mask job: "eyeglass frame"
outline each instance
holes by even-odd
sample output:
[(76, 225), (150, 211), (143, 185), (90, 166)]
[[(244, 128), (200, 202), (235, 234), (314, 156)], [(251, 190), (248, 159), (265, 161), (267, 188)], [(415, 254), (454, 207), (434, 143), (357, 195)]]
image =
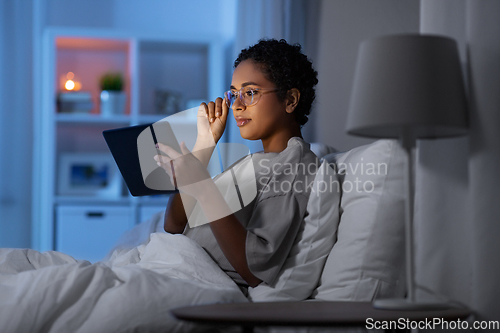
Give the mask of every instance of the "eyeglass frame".
[[(276, 92), (280, 89), (274, 88), (259, 88), (243, 87), (234, 92), (230, 90), (224, 92), (224, 96), (226, 101), (226, 105), (230, 108), (231, 108), (230, 101), (229, 96), (228, 98), (229, 93), (235, 94), (236, 96), (236, 92), (237, 92), (240, 102), (246, 107), (252, 106), (256, 104), (257, 104), (260, 99), (260, 96), (254, 103), (255, 95), (252, 98), (252, 103), (247, 105), (244, 101), (242, 96), (242, 92), (245, 90), (243, 89), (256, 91), (258, 92), (262, 95), (272, 92)], [(236, 101), (236, 97), (235, 100), (232, 104)]]

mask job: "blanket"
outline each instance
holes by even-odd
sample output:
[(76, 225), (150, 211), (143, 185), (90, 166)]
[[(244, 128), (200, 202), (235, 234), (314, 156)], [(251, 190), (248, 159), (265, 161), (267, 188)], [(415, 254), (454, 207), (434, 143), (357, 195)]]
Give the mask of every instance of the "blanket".
[(199, 245), (182, 235), (173, 235), (166, 233), (155, 233), (150, 235), (147, 243), (134, 247), (114, 251), (103, 261), (92, 264), (87, 261), (77, 260), (63, 253), (51, 251), (42, 253), (28, 249), (0, 249), (0, 327), (2, 333), (17, 332), (184, 332), (189, 325), (176, 320), (170, 313), (171, 308), (198, 304), (248, 301), (235, 283), (220, 269)]

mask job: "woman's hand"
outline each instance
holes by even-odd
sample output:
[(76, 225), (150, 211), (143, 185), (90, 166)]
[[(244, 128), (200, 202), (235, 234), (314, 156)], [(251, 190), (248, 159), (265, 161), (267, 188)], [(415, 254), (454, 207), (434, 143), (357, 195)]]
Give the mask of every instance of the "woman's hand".
[(189, 151), (184, 142), (181, 142), (180, 146), (183, 153), (180, 153), (171, 147), (160, 143), (157, 144), (157, 148), (167, 156), (157, 154), (154, 158), (158, 165), (163, 168), (170, 177), (172, 184), (182, 192), (197, 198), (199, 196), (204, 194), (207, 181), (213, 182), (205, 166)]
[(212, 101), (207, 104), (203, 102), (198, 109), (197, 122), (198, 133), (197, 144), (203, 147), (211, 145), (215, 146), (220, 139), (224, 132), (226, 124), (229, 109), (226, 103), (226, 101), (219, 97), (214, 102)]

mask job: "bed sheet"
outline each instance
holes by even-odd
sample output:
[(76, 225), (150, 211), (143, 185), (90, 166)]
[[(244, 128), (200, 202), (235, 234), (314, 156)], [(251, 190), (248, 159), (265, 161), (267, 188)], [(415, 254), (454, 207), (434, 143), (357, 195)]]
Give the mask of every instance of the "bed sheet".
[(156, 332), (175, 332), (196, 331), (196, 327), (176, 320), (170, 313), (170, 309), (182, 306), (211, 303), (248, 301), (233, 281), (219, 268), (199, 245), (182, 235), (173, 235), (166, 233), (152, 233), (144, 244), (135, 247), (116, 249), (103, 261), (91, 264), (87, 261), (81, 261), (59, 252), (39, 252), (27, 249), (0, 249), (0, 326), (2, 332)]

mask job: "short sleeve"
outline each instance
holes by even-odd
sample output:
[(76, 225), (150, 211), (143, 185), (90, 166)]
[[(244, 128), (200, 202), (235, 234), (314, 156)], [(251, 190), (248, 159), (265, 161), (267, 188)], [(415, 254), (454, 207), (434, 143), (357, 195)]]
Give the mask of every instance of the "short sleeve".
[(247, 261), (250, 271), (257, 277), (268, 284), (271, 285), (279, 272), (288, 255), (303, 221), (307, 204), (307, 196), (290, 191), (281, 195), (268, 197), (256, 203), (253, 214), (247, 226), (246, 251)]

